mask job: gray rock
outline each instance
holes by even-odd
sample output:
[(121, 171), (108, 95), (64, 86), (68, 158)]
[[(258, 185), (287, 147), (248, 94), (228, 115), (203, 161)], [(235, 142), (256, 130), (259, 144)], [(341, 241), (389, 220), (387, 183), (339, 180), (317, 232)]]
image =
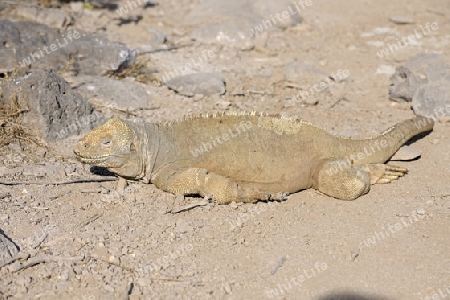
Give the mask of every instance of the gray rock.
[(67, 53), (66, 57), (74, 57), (76, 66), (80, 69), (80, 73), (88, 75), (101, 75), (106, 71), (115, 71), (130, 66), (134, 64), (137, 52), (120, 43), (111, 41), (102, 36), (90, 35), (87, 34), (71, 44), (68, 45)]
[(405, 145), (398, 150), (390, 160), (393, 161), (407, 161), (415, 159), (421, 156), (421, 152), (409, 146)]
[(187, 15), (185, 19), (185, 24), (192, 25), (197, 25), (207, 23), (212, 23), (224, 20), (230, 20), (243, 19), (247, 20), (251, 23), (256, 23), (262, 19), (254, 12), (250, 2), (247, 0), (205, 0), (199, 2)]
[(2, 265), (10, 259), (14, 257), (19, 251), (19, 248), (11, 239), (6, 236), (4, 232), (0, 229), (0, 265)]
[[(13, 71), (16, 67), (22, 70), (31, 69), (51, 69), (61, 70), (66, 68), (72, 58), (73, 58), (72, 70), (76, 73), (95, 75), (100, 75), (106, 71), (117, 70), (120, 68), (133, 64), (135, 60), (136, 52), (122, 44), (110, 41), (104, 37), (76, 31), (68, 31), (60, 34), (45, 25), (27, 21), (13, 22), (0, 19), (0, 54), (1, 62), (0, 69), (8, 71)], [(15, 51), (15, 56), (12, 60), (11, 51)]]
[(3, 177), (12, 177), (19, 174), (22, 174), (24, 168), (22, 167), (11, 168), (5, 167), (0, 166), (0, 176)]
[(412, 101), (412, 106), (415, 114), (425, 116), (432, 118), (436, 120), (441, 120), (446, 119), (450, 117), (450, 75), (448, 75), (447, 78), (443, 78), (440, 80), (433, 82), (422, 87), (414, 94)]
[(47, 177), (62, 178), (66, 175), (64, 169), (65, 171), (65, 166), (62, 164), (58, 162), (54, 163), (49, 163), (44, 165), (38, 164), (26, 165), (22, 174), (27, 177)]
[(48, 141), (52, 141), (72, 135), (77, 135), (85, 133), (93, 128), (99, 116), (94, 114), (92, 106), (79, 95), (76, 91), (72, 90), (70, 86), (59, 74), (52, 70), (34, 70), (30, 73), (23, 77), (12, 79), (4, 82), (2, 86), (3, 98), (0, 98), (0, 109), (9, 109), (13, 105), (10, 100), (13, 96), (17, 99), (18, 106), (27, 112), (21, 115), (22, 124), (26, 126), (36, 135)]
[(0, 46), (3, 46), (7, 48), (13, 46), (11, 45), (16, 45), (20, 44), (21, 40), (20, 39), (20, 33), (19, 29), (15, 26), (13, 22), (6, 20), (1, 20), (0, 18)]
[(221, 95), (226, 92), (225, 81), (222, 75), (214, 73), (194, 73), (174, 78), (165, 84), (171, 89), (183, 95), (191, 97), (197, 94), (202, 94), (206, 96), (217, 95)]
[(13, 23), (9, 21), (0, 20), (0, 72), (3, 73), (14, 70), (16, 66), (16, 55), (13, 50), (14, 45), (20, 44), (20, 34), (19, 30), (15, 27)]
[(243, 49), (250, 49), (254, 46), (252, 41), (257, 33), (279, 31), (302, 22), (301, 18), (294, 4), (288, 0), (275, 1), (267, 0), (205, 0), (196, 5), (188, 15), (185, 20), (185, 24), (199, 26), (192, 32), (192, 37), (203, 42), (212, 43), (217, 43)]
[[(283, 29), (294, 26), (298, 24), (302, 23), (302, 19), (299, 13), (301, 13), (301, 6), (297, 5), (300, 10), (299, 12), (294, 4), (296, 1), (284, 0), (279, 0), (275, 1), (269, 0), (252, 0), (250, 2), (254, 12), (263, 18), (262, 20), (268, 19), (268, 15), (269, 16), (273, 15), (276, 22), (273, 26)], [(280, 16), (276, 16), (277, 13)], [(287, 18), (284, 17), (287, 16)], [(281, 21), (278, 20), (281, 19)]]
[(389, 98), (397, 102), (406, 101), (412, 101), (412, 106), (416, 115), (423, 115), (438, 120), (450, 117), (450, 66), (446, 61), (443, 56), (433, 53), (422, 53), (415, 56), (403, 65), (396, 68), (396, 72), (391, 78), (391, 84), (389, 88)]
[(443, 56), (433, 53), (420, 53), (412, 58), (401, 66), (396, 68), (396, 73), (392, 75), (390, 80), (391, 82), (389, 88), (389, 98), (394, 101), (399, 102), (408, 102), (412, 101), (414, 95), (420, 87), (444, 77), (449, 73), (450, 68)]
[(326, 72), (319, 69), (311, 65), (306, 63), (293, 61), (287, 64), (285, 68), (285, 76), (286, 80), (297, 83), (301, 85), (306, 85), (317, 84), (319, 83), (329, 76)]
[(2, 29), (0, 32), (0, 39), (7, 43), (0, 43), (0, 48), (13, 50), (17, 53), (13, 61), (16, 67), (23, 67), (25, 69), (29, 67), (43, 67), (45, 66), (62, 69), (67, 65), (68, 59), (67, 55), (65, 54), (66, 48), (57, 46), (57, 51), (51, 51), (47, 49), (50, 53), (46, 53), (44, 46), (50, 46), (52, 43), (57, 45), (57, 43), (62, 41), (62, 36), (58, 34), (47, 26), (41, 24), (30, 22), (13, 22), (5, 20), (0, 20), (0, 27), (7, 28), (5, 33)]
[(156, 47), (164, 44), (167, 40), (167, 35), (162, 31), (156, 28), (148, 28), (147, 30), (150, 34), (149, 42), (150, 46)]
[(70, 7), (70, 10), (73, 12), (82, 12), (85, 8), (85, 3), (77, 2), (71, 2), (69, 3)]
[(15, 69), (16, 66), (15, 57), (14, 51), (10, 49), (0, 49), (0, 73), (5, 73)]
[(222, 45), (229, 46), (233, 46), (240, 49), (244, 50), (248, 50), (254, 47), (252, 40), (254, 35), (250, 30), (247, 30), (250, 25), (247, 21), (238, 19), (239, 20), (228, 20), (215, 23), (211, 24), (206, 24), (198, 28), (193, 31), (192, 36), (195, 40), (210, 44), (214, 43), (218, 43)]
[(21, 6), (17, 6), (15, 11), (16, 15), (20, 17), (29, 21), (35, 22), (46, 25), (52, 28), (62, 29), (68, 26), (72, 22), (72, 18), (69, 12), (65, 11), (64, 12), (64, 8), (47, 8), (43, 7)]
[(118, 110), (123, 111), (145, 109), (149, 107), (149, 95), (144, 87), (139, 83), (122, 81), (111, 78), (94, 76), (79, 76), (74, 78), (75, 84), (73, 84), (78, 86), (76, 90), (95, 107), (107, 107), (113, 110)]

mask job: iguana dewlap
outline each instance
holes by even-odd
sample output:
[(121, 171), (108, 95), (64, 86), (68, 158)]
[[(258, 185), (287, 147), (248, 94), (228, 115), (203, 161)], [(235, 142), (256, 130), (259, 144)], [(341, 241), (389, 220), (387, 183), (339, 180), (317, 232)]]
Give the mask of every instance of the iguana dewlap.
[(278, 116), (253, 113), (226, 113), (211, 115), (187, 117), (180, 121), (161, 123), (147, 123), (143, 121), (127, 121), (114, 117), (101, 126), (93, 130), (80, 140), (74, 152), (78, 159), (85, 163), (106, 168), (124, 178), (154, 183), (158, 188), (172, 193), (208, 195), (222, 205), (233, 201), (254, 202), (260, 200), (277, 199), (284, 193), (292, 193), (305, 189), (314, 188), (327, 195), (344, 200), (352, 200), (368, 192), (371, 184), (389, 182), (405, 174), (407, 169), (383, 164), (410, 138), (422, 132), (433, 130), (433, 121), (423, 117), (418, 117), (398, 123), (377, 136), (361, 139), (335, 136), (305, 121)]

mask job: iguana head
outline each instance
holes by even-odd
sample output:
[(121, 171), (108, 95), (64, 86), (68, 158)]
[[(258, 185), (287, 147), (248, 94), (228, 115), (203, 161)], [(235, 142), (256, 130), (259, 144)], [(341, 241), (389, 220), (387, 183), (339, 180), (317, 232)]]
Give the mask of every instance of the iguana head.
[(129, 124), (117, 117), (113, 117), (104, 124), (94, 129), (79, 141), (73, 152), (81, 162), (105, 168), (124, 177), (137, 177), (142, 173), (143, 163), (142, 157), (137, 150), (134, 133)]

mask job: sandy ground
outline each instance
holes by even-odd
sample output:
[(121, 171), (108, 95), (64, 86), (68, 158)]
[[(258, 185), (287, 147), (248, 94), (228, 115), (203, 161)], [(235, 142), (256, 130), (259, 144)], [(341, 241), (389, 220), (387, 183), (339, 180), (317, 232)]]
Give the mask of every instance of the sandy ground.
[[(309, 190), (290, 195), (286, 201), (280, 202), (220, 206), (211, 204), (176, 214), (169, 213), (172, 208), (201, 200), (197, 198), (182, 199), (160, 191), (151, 184), (129, 183), (124, 200), (114, 193), (115, 182), (60, 185), (32, 185), (0, 186), (0, 192), (9, 192), (12, 196), (0, 200), (1, 213), (8, 215), (0, 221), (0, 227), (24, 252), (34, 256), (60, 257), (55, 261), (45, 262), (18, 272), (5, 268), (0, 269), (0, 298), (27, 299), (252, 299), (440, 299), (450, 298), (450, 193), (449, 189), (450, 123), (437, 123), (433, 132), (415, 141), (412, 146), (423, 153), (420, 159), (395, 164), (410, 169), (406, 177), (387, 185), (375, 185), (368, 194), (350, 202), (340, 201)], [(189, 39), (191, 28), (180, 25), (180, 20), (192, 10), (195, 0), (163, 1), (151, 9), (137, 8), (129, 14), (144, 16), (140, 22), (117, 26), (112, 20), (114, 11), (76, 26), (87, 31), (104, 27), (109, 38), (139, 49), (148, 34), (147, 27), (158, 28), (167, 34), (169, 43), (193, 42), (191, 46), (175, 51), (152, 54), (150, 64), (161, 67), (195, 58), (204, 50), (214, 51), (215, 56), (203, 69), (225, 74), (228, 92), (221, 97), (187, 98), (162, 87), (148, 87), (158, 94), (150, 99), (154, 108), (141, 114), (148, 121), (170, 120), (188, 114), (227, 110), (254, 110), (301, 117), (334, 133), (372, 135), (399, 121), (414, 116), (409, 104), (392, 102), (388, 98), (389, 73), (385, 73), (420, 52), (437, 52), (449, 60), (450, 7), (448, 2), (436, 0), (426, 1), (312, 1), (312, 5), (302, 10), (303, 23), (283, 31), (271, 33), (262, 45), (250, 50), (241, 50), (230, 47), (204, 44)], [(298, 89), (284, 85), (284, 68), (291, 61), (308, 62), (329, 74), (346, 70), (350, 76), (330, 87), (331, 91), (314, 94), (319, 101), (317, 106), (288, 102)], [(89, 168), (76, 162), (70, 152), (78, 137), (53, 147), (63, 155), (40, 158), (38, 163), (55, 168), (55, 174), (42, 180), (71, 179), (66, 174), (89, 175)], [(392, 52), (382, 58), (376, 53), (434, 21), (439, 27), (422, 38), (417, 43)], [(413, 24), (398, 25), (387, 20), (392, 15), (408, 16), (414, 20)], [(232, 95), (238, 89), (252, 92)], [(13, 148), (5, 148), (3, 152), (15, 153)]]

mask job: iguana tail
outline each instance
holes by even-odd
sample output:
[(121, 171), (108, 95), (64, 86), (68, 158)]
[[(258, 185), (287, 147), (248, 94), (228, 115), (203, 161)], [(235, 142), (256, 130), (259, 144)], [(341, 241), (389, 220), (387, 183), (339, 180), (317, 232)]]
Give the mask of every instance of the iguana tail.
[[(357, 165), (379, 163), (383, 163), (390, 159), (405, 142), (416, 135), (420, 133), (429, 131), (433, 129), (434, 124), (433, 120), (422, 116), (417, 116), (417, 117), (403, 121), (393, 126), (376, 136), (364, 139), (344, 139), (340, 141), (340, 149), (345, 149), (345, 158), (351, 163)], [(343, 147), (342, 143), (347, 144)]]

